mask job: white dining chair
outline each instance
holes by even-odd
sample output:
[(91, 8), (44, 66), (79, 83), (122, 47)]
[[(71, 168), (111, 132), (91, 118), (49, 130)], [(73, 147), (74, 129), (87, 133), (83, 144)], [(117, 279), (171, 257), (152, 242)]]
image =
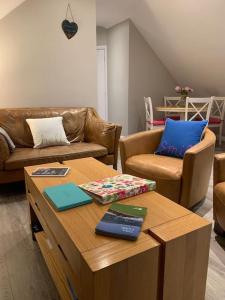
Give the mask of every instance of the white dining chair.
[(191, 98), (187, 97), (186, 100), (185, 115), (185, 119), (186, 121), (201, 120), (205, 120), (209, 121), (210, 114), (212, 106), (213, 98), (214, 97), (206, 98)]
[(217, 97), (213, 96), (213, 100), (211, 112), (209, 119), (209, 125), (207, 125), (211, 128), (219, 128), (219, 145), (223, 144), (222, 143), (222, 135), (224, 119), (225, 111), (225, 97)]
[[(164, 96), (164, 106), (167, 107), (175, 107), (179, 106), (179, 103), (180, 105), (182, 100), (179, 96), (177, 97), (172, 97)], [(180, 115), (173, 112), (165, 112), (165, 118), (171, 118), (175, 120), (179, 120), (180, 119)]]
[(153, 110), (152, 101), (151, 97), (144, 97), (145, 110), (146, 114), (146, 130), (152, 130), (154, 128), (160, 128), (164, 126), (165, 126), (165, 121), (164, 119), (158, 120), (154, 120), (153, 115)]

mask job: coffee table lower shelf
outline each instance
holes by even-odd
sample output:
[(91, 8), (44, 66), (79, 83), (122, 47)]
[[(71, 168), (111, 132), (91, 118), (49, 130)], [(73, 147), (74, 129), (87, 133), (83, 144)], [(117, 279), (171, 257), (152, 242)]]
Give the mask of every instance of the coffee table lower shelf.
[(47, 266), (51, 276), (55, 284), (59, 294), (60, 294), (61, 299), (66, 300), (72, 300), (74, 299), (71, 294), (67, 279), (63, 272), (62, 267), (61, 269), (60, 264), (57, 260), (56, 255), (53, 248), (44, 231), (40, 231), (42, 232), (35, 233), (35, 236)]

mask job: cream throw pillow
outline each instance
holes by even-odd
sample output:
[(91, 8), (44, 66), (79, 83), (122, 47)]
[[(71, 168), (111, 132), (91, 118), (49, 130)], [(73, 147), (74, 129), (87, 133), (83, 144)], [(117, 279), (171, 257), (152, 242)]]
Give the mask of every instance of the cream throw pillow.
[(62, 120), (64, 119), (61, 117), (54, 117), (52, 118), (30, 119), (26, 120), (30, 128), (33, 138), (34, 143), (34, 147), (32, 148), (42, 148), (52, 146), (63, 145), (67, 145), (71, 143), (68, 141), (64, 130)]

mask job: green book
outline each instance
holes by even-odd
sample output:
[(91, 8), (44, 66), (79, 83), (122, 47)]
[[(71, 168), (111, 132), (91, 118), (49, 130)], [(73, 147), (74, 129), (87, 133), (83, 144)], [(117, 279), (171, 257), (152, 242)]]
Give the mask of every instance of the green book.
[(147, 212), (147, 208), (145, 207), (136, 206), (130, 205), (126, 205), (119, 203), (114, 203), (110, 206), (109, 210), (116, 212), (120, 214), (123, 214), (127, 216), (127, 215), (133, 217), (139, 217), (144, 218), (146, 216)]
[(61, 211), (72, 208), (82, 205), (87, 204), (92, 202), (92, 198), (77, 186), (73, 183), (66, 183), (68, 184), (59, 185), (45, 188), (44, 191), (44, 195), (53, 206), (56, 210)]

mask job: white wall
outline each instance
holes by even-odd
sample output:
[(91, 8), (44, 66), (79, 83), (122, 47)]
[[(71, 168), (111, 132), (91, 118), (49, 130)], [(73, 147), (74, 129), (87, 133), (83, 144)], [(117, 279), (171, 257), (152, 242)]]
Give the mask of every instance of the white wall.
[(109, 107), (109, 121), (115, 122), (121, 124), (123, 128), (122, 134), (127, 136), (128, 132), (128, 114), (129, 74), (129, 21), (126, 21), (113, 27), (108, 30), (108, 85)]
[[(107, 44), (108, 50), (108, 83), (109, 105), (109, 121), (120, 123), (123, 127), (122, 135), (125, 135), (140, 131), (145, 129), (145, 119), (144, 96), (151, 96), (153, 101), (154, 106), (162, 104), (164, 95), (174, 95), (174, 89), (176, 82), (168, 71), (164, 66), (132, 22), (127, 20), (107, 30), (103, 28), (97, 28), (97, 44)], [(155, 114), (156, 117), (160, 115)]]
[(27, 0), (1, 0), (0, 3), (0, 19), (1, 19), (11, 12), (13, 10), (23, 3), (23, 2)]
[(224, 29), (225, 1), (219, 0), (188, 0), (190, 1), (178, 0), (170, 1), (168, 5), (164, 5), (163, 0), (144, 0), (143, 3), (135, 17), (135, 22), (160, 58), (177, 80), (183, 85), (187, 84), (193, 86), (197, 94), (202, 96), (207, 95), (225, 95), (225, 87), (224, 83), (225, 73), (225, 61), (224, 57), (225, 49)]
[(225, 86), (224, 82), (225, 74), (225, 61), (224, 57), (225, 49), (224, 28), (225, 4), (225, 0), (175, 0), (171, 1), (159, 0), (112, 0), (96, 0), (97, 4), (97, 22), (99, 26), (110, 27), (127, 18), (130, 18), (163, 63), (178, 82), (183, 85), (191, 85), (195, 90), (197, 96), (212, 95), (225, 96)]
[(103, 46), (107, 45), (107, 38), (108, 32), (106, 28), (99, 26), (98, 25), (96, 29), (97, 37), (97, 46)]
[[(129, 118), (128, 121), (129, 133), (133, 133), (145, 129), (145, 111), (143, 98), (146, 96), (151, 96), (153, 104), (153, 108), (162, 105), (164, 96), (174, 95), (174, 89), (176, 82), (149, 45), (131, 21), (130, 24), (130, 41), (129, 86), (129, 105), (128, 114)], [(161, 116), (154, 110), (154, 118)]]
[(96, 23), (95, 0), (70, 0), (73, 10), (75, 19), (79, 26), (78, 34), (71, 40), (67, 39), (61, 29), (61, 23), (65, 17), (67, 1), (55, 0), (28, 0), (0, 21), (0, 107), (45, 106), (96, 106), (97, 100), (96, 65)]

